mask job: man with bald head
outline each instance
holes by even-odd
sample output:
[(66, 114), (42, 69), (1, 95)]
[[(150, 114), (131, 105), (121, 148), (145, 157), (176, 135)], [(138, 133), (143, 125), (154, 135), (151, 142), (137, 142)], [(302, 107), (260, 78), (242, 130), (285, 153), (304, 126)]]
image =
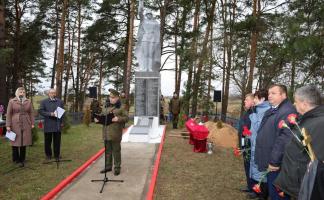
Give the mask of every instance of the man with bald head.
[(63, 124), (63, 116), (60, 118), (58, 118), (56, 113), (55, 112), (58, 107), (64, 108), (63, 107), (63, 103), (60, 99), (56, 98), (56, 90), (52, 88), (48, 91), (48, 98), (43, 100), (40, 105), (39, 112), (44, 118), (44, 138), (46, 161), (49, 161), (52, 157), (53, 155), (51, 145), (52, 147), (52, 141), (53, 139), (53, 144), (54, 158), (59, 161), (60, 156), (61, 134), (61, 128)]

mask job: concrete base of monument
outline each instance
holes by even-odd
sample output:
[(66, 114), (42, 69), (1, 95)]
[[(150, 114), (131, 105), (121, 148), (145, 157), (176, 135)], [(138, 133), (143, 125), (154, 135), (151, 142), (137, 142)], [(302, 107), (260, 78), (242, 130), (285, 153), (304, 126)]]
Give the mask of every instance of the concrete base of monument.
[(165, 127), (164, 125), (159, 125), (159, 118), (157, 117), (135, 117), (134, 120), (134, 124), (136, 124), (128, 128), (128, 130), (124, 133), (122, 138), (122, 142), (134, 142), (153, 143), (160, 143), (162, 138), (162, 137)]

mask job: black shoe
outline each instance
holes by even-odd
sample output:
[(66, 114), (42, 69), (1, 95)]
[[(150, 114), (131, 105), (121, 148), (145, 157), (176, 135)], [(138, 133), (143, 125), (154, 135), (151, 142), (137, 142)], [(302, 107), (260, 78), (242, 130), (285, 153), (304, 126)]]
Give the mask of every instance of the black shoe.
[(118, 176), (120, 174), (120, 170), (115, 170), (114, 173), (115, 176)]
[(253, 192), (251, 192), (247, 194), (247, 198), (250, 199), (258, 199), (259, 198), (258, 195)]
[(243, 188), (239, 190), (242, 192), (247, 192), (247, 193), (252, 191), (247, 188)]
[(18, 160), (13, 160), (14, 165), (15, 164), (19, 164), (21, 162)]
[(50, 162), (51, 160), (51, 156), (46, 156), (43, 162), (43, 164), (46, 164)]
[(112, 168), (104, 168), (104, 169), (100, 171), (100, 173), (104, 173), (112, 171)]

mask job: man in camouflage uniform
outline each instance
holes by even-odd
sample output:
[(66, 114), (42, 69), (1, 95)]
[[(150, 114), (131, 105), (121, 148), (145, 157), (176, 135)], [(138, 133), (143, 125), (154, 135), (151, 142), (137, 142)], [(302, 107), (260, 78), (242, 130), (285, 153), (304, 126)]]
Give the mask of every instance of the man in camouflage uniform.
[(176, 92), (173, 93), (173, 98), (170, 100), (169, 109), (172, 114), (173, 128), (174, 129), (178, 128), (177, 127), (178, 121), (178, 115), (180, 114), (180, 110), (181, 104), (180, 106), (180, 101)]
[(121, 107), (120, 97), (119, 96), (119, 92), (113, 89), (109, 89), (110, 93), (109, 98), (110, 103), (108, 107), (98, 117), (95, 121), (104, 124), (104, 128), (103, 137), (105, 145), (105, 168), (99, 172), (104, 173), (108, 172), (112, 170), (112, 160), (114, 160), (114, 175), (116, 176), (120, 174), (121, 162), (121, 144), (123, 127), (128, 120), (128, 114), (125, 109)]

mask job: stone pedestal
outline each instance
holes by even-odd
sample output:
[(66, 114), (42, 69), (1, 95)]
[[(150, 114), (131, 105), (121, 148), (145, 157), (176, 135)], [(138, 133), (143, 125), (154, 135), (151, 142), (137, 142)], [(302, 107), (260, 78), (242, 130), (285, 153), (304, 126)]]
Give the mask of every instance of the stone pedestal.
[(129, 142), (150, 142), (154, 140), (160, 140), (161, 136), (159, 129), (159, 125), (160, 91), (160, 76), (159, 72), (135, 72), (135, 110), (134, 125), (129, 132), (129, 136), (128, 138)]

